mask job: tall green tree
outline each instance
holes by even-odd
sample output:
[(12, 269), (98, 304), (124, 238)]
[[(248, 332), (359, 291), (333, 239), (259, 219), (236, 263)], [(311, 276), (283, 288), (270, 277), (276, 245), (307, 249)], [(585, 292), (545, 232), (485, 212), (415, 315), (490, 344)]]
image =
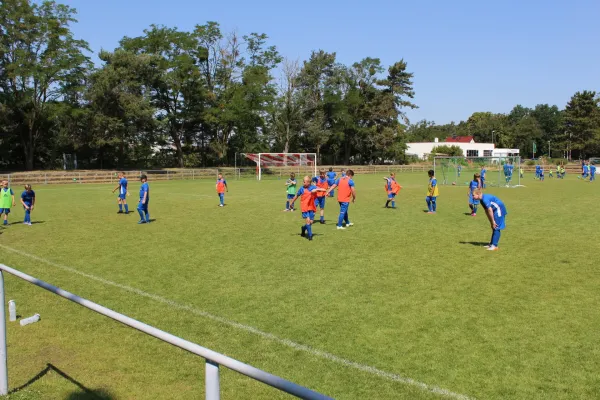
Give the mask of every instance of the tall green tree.
[(600, 99), (594, 91), (585, 91), (575, 93), (568, 103), (565, 110), (565, 126), (570, 144), (570, 148), (576, 151), (580, 157), (585, 158), (590, 155), (597, 154), (600, 150), (599, 141), (600, 143)]
[(66, 88), (72, 83), (81, 80), (91, 66), (90, 61), (85, 52), (89, 50), (86, 41), (75, 39), (69, 25), (75, 22), (76, 10), (68, 6), (51, 1), (36, 3), (29, 0), (5, 0), (0, 3), (0, 86), (2, 93), (2, 100), (6, 111), (4, 115), (10, 119), (12, 127), (11, 134), (17, 136), (23, 152), (25, 167), (29, 170), (34, 168), (37, 150), (42, 137), (52, 125), (50, 105), (63, 100)]

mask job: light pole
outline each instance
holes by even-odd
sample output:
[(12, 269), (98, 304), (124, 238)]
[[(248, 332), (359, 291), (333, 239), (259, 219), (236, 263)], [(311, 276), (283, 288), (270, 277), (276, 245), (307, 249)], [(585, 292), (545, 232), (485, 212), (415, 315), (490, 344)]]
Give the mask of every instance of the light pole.
[(494, 139), (495, 130), (492, 130), (492, 142), (495, 146), (495, 137)]
[(551, 158), (551, 142), (549, 139), (548, 144), (549, 149), (548, 153), (548, 157)]

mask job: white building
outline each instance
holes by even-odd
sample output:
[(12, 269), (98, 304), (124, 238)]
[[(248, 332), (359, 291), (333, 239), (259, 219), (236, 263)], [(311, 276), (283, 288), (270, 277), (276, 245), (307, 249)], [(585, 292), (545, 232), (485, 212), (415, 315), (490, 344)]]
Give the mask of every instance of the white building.
[(519, 149), (505, 149), (495, 148), (494, 143), (476, 143), (472, 136), (458, 136), (456, 137), (448, 137), (444, 142), (440, 142), (437, 137), (434, 142), (425, 142), (407, 143), (407, 149), (406, 153), (409, 155), (414, 155), (421, 159), (427, 159), (430, 154), (432, 154), (434, 148), (438, 146), (459, 146), (462, 150), (465, 157), (494, 157), (519, 156)]

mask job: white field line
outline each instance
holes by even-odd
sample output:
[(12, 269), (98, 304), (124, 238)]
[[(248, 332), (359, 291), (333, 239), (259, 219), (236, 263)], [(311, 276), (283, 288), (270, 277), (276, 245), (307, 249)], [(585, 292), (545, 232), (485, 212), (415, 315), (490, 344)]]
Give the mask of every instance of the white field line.
[(443, 397), (461, 400), (473, 400), (473, 398), (466, 395), (454, 392), (434, 385), (430, 385), (410, 378), (387, 372), (371, 366), (355, 362), (309, 346), (297, 343), (291, 340), (278, 337), (271, 333), (265, 332), (251, 326), (242, 324), (207, 312), (188, 305), (178, 303), (168, 299), (130, 286), (124, 285), (53, 262), (29, 253), (0, 244), (0, 248), (11, 252), (43, 263), (51, 266), (101, 283), (106, 285), (115, 287), (134, 294), (151, 299), (169, 306), (172, 308), (181, 310), (254, 334), (258, 336), (278, 343), (293, 349), (302, 351), (314, 356), (348, 367), (377, 376), (381, 378), (414, 387)]

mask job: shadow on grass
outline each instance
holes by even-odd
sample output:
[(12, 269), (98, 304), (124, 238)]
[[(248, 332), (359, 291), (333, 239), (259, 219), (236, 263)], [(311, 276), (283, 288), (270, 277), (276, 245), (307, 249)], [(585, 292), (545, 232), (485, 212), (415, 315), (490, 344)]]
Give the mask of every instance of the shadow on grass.
[(461, 241), (460, 244), (469, 244), (475, 246), (484, 246), (489, 245), (489, 242), (475, 242), (471, 241), (469, 242)]
[(41, 371), (24, 384), (11, 390), (8, 395), (14, 394), (27, 388), (51, 372), (54, 372), (78, 388), (77, 390), (68, 395), (65, 399), (70, 400), (111, 400), (115, 398), (114, 396), (104, 389), (94, 390), (88, 388), (58, 368), (51, 364), (47, 364), (46, 368)]
[(46, 222), (44, 221), (32, 221), (31, 224), (33, 225), (38, 224), (42, 224)]

